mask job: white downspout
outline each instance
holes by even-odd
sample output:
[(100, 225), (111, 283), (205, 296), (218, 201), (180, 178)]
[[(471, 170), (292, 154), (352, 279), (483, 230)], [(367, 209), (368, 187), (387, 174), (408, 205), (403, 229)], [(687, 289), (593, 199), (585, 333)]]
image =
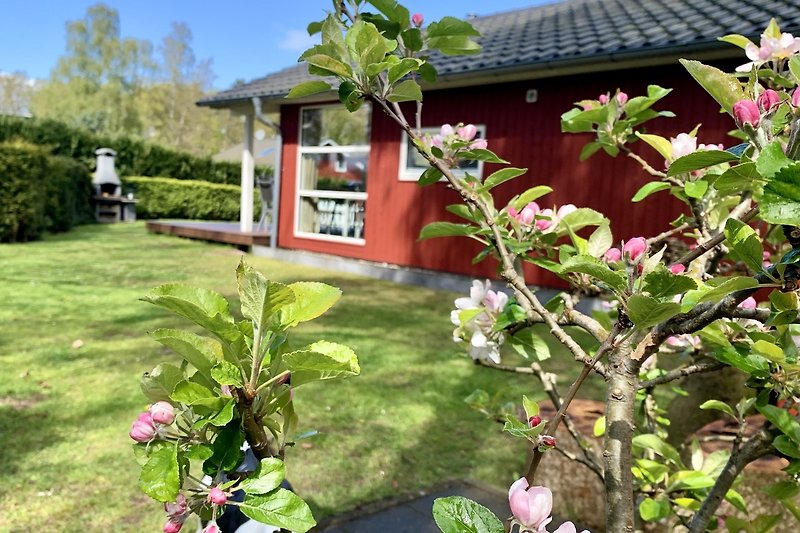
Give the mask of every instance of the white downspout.
[(261, 103), (261, 99), (253, 96), (252, 100), (256, 118), (274, 131), (276, 142), (275, 150), (276, 150), (273, 174), (273, 191), (272, 212), (270, 230), (270, 248), (277, 249), (278, 229), (278, 221), (280, 210), (280, 197), (282, 166), (282, 152), (283, 142), (281, 126), (262, 114)]
[(241, 181), (240, 231), (244, 233), (249, 233), (253, 231), (254, 168), (254, 153), (253, 140), (254, 120), (253, 115), (249, 113), (245, 115), (244, 130), (244, 138), (242, 158)]

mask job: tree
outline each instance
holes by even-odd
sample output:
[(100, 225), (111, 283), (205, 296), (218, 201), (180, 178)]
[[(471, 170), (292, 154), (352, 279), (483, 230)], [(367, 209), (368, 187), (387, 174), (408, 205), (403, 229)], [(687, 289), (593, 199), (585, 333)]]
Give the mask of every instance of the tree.
[(25, 73), (17, 71), (12, 73), (0, 73), (0, 115), (13, 115), (26, 116), (30, 114), (30, 105), (31, 99), (36, 89), (34, 81), (28, 78)]

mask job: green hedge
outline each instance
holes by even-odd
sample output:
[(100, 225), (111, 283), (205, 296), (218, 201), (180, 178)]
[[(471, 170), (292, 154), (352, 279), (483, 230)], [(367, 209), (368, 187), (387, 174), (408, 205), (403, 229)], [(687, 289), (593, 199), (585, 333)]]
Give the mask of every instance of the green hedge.
[[(239, 220), (240, 214), (240, 186), (210, 183), (201, 181), (156, 177), (124, 177), (122, 181), (124, 190), (133, 189), (137, 199), (137, 217), (146, 219), (167, 218), (214, 220), (230, 221)], [(254, 213), (259, 214), (260, 204), (254, 199)]]
[[(4, 116), (0, 115), (0, 141), (21, 140), (50, 148), (53, 154), (63, 156), (82, 161), (92, 169), (95, 164), (95, 150), (101, 147), (109, 147), (117, 151), (116, 166), (118, 175), (145, 176), (169, 176), (176, 179), (199, 180), (217, 183), (239, 184), (241, 177), (241, 164), (232, 162), (215, 162), (208, 158), (197, 157), (190, 154), (171, 150), (130, 137), (102, 137), (83, 130), (73, 128), (54, 120)], [(265, 167), (257, 167), (255, 175), (272, 175), (272, 169)]]
[(66, 231), (76, 224), (92, 220), (91, 203), (91, 174), (85, 165), (68, 159), (50, 156), (43, 148), (27, 143), (0, 143), (0, 242), (23, 242), (36, 239), (45, 231)]

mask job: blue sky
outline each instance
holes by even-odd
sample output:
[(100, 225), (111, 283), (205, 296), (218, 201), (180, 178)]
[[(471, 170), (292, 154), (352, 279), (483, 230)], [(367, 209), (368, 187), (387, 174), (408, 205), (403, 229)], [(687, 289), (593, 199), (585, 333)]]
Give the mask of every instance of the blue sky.
[[(310, 44), (305, 29), (308, 22), (323, 18), (325, 10), (330, 6), (330, 0), (226, 0), (106, 0), (106, 4), (116, 9), (120, 16), (122, 36), (150, 40), (155, 46), (169, 33), (172, 21), (187, 22), (193, 34), (193, 48), (197, 59), (213, 58), (214, 86), (219, 89), (230, 87), (236, 79), (250, 80), (295, 63), (297, 55)], [(67, 21), (83, 18), (88, 7), (99, 2), (86, 0), (1, 0), (0, 5), (0, 72), (22, 71), (32, 78), (45, 78), (65, 51), (65, 26)], [(403, 3), (413, 12), (421, 12), (429, 22), (446, 15), (463, 17), (469, 13), (482, 15), (545, 3), (552, 0), (408, 0)]]

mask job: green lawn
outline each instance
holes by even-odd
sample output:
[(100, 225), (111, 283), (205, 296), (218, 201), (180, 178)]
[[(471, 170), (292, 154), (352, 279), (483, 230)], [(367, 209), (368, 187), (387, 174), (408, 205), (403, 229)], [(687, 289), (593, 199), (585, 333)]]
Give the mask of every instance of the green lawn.
[[(214, 289), (233, 299), (239, 253), (231, 248), (147, 234), (142, 224), (84, 227), (34, 243), (0, 246), (0, 510), (0, 531), (159, 531), (165, 517), (159, 505), (137, 490), (137, 470), (127, 433), (132, 421), (147, 404), (138, 387), (138, 376), (162, 361), (179, 359), (145, 334), (158, 327), (180, 327), (186, 324), (138, 298), (155, 285), (178, 281)], [(340, 287), (345, 295), (329, 315), (297, 329), (296, 343), (324, 338), (352, 346), (359, 355), (363, 375), (345, 381), (309, 385), (299, 390), (296, 399), (302, 430), (317, 429), (321, 434), (287, 454), (288, 477), (300, 495), (307, 499), (318, 519), (382, 498), (401, 496), (454, 479), (473, 478), (503, 487), (520, 474), (525, 453), (523, 444), (499, 433), (499, 427), (467, 407), (461, 400), (476, 388), (499, 391), (510, 401), (524, 393), (537, 397), (537, 384), (529, 378), (476, 368), (451, 340), (450, 311), (455, 294), (394, 284), (251, 257), (250, 263), (274, 281), (318, 280)]]

